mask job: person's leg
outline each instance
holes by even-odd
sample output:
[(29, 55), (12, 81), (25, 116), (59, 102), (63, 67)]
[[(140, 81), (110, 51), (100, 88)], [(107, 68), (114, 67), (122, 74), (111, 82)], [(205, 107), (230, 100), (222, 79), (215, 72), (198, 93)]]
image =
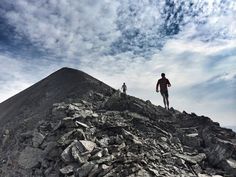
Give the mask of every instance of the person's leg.
[(169, 109), (169, 102), (168, 97), (166, 97), (167, 109)]
[(163, 94), (161, 94), (163, 98), (163, 102), (166, 110), (166, 102), (165, 95)]
[(166, 95), (166, 100), (168, 110), (169, 108), (169, 103), (168, 96), (169, 98), (168, 92), (167, 90)]

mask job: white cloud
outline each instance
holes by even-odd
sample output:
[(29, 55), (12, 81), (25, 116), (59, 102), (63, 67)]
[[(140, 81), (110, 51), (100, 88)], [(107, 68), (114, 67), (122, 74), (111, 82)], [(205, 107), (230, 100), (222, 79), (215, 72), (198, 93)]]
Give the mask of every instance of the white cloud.
[(102, 1), (101, 3), (83, 0), (77, 1), (66, 1), (62, 0), (44, 1), (33, 1), (23, 0), (21, 1), (17, 1), (12, 4), (16, 10), (6, 12), (5, 15), (11, 25), (15, 26), (17, 31), (26, 36), (36, 45), (45, 49), (53, 51), (58, 56), (72, 58), (89, 53), (98, 53), (103, 52), (108, 48), (110, 44), (120, 33), (115, 31), (116, 26), (115, 22), (116, 16), (116, 9), (119, 3), (108, 1)]

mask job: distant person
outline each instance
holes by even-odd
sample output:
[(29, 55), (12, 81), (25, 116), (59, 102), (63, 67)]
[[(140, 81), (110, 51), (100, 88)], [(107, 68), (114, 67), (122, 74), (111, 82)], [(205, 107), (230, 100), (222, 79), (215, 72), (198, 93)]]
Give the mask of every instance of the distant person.
[(125, 94), (126, 96), (127, 87), (125, 83), (124, 82), (121, 88), (124, 95)]
[(163, 98), (163, 102), (164, 102), (165, 109), (169, 109), (169, 103), (168, 96), (169, 98), (168, 92), (168, 88), (166, 88), (171, 86), (171, 85), (168, 79), (166, 78), (164, 73), (162, 73), (161, 76), (162, 78), (158, 80), (156, 87), (156, 92), (159, 92), (159, 84), (160, 86), (160, 92)]

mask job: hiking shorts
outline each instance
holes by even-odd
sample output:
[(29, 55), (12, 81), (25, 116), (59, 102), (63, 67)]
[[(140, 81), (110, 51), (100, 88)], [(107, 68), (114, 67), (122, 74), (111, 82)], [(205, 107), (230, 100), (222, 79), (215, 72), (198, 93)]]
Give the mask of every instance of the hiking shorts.
[(162, 96), (168, 98), (169, 94), (168, 96), (168, 90), (164, 91), (162, 91), (160, 92)]

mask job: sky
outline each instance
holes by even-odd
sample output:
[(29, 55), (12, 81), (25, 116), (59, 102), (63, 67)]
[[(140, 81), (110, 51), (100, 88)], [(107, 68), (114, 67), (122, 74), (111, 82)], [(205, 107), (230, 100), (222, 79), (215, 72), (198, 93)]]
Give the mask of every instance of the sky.
[(119, 90), (124, 81), (128, 88), (128, 94), (150, 101), (157, 105), (163, 105), (161, 95), (155, 92), (156, 83), (163, 72), (173, 85), (169, 88), (170, 106), (181, 111), (193, 112), (199, 115), (205, 115), (224, 126), (236, 126), (236, 0), (115, 0), (102, 0), (98, 1), (90, 0), (1, 0), (0, 7), (0, 103), (62, 67), (72, 67), (83, 71)]

